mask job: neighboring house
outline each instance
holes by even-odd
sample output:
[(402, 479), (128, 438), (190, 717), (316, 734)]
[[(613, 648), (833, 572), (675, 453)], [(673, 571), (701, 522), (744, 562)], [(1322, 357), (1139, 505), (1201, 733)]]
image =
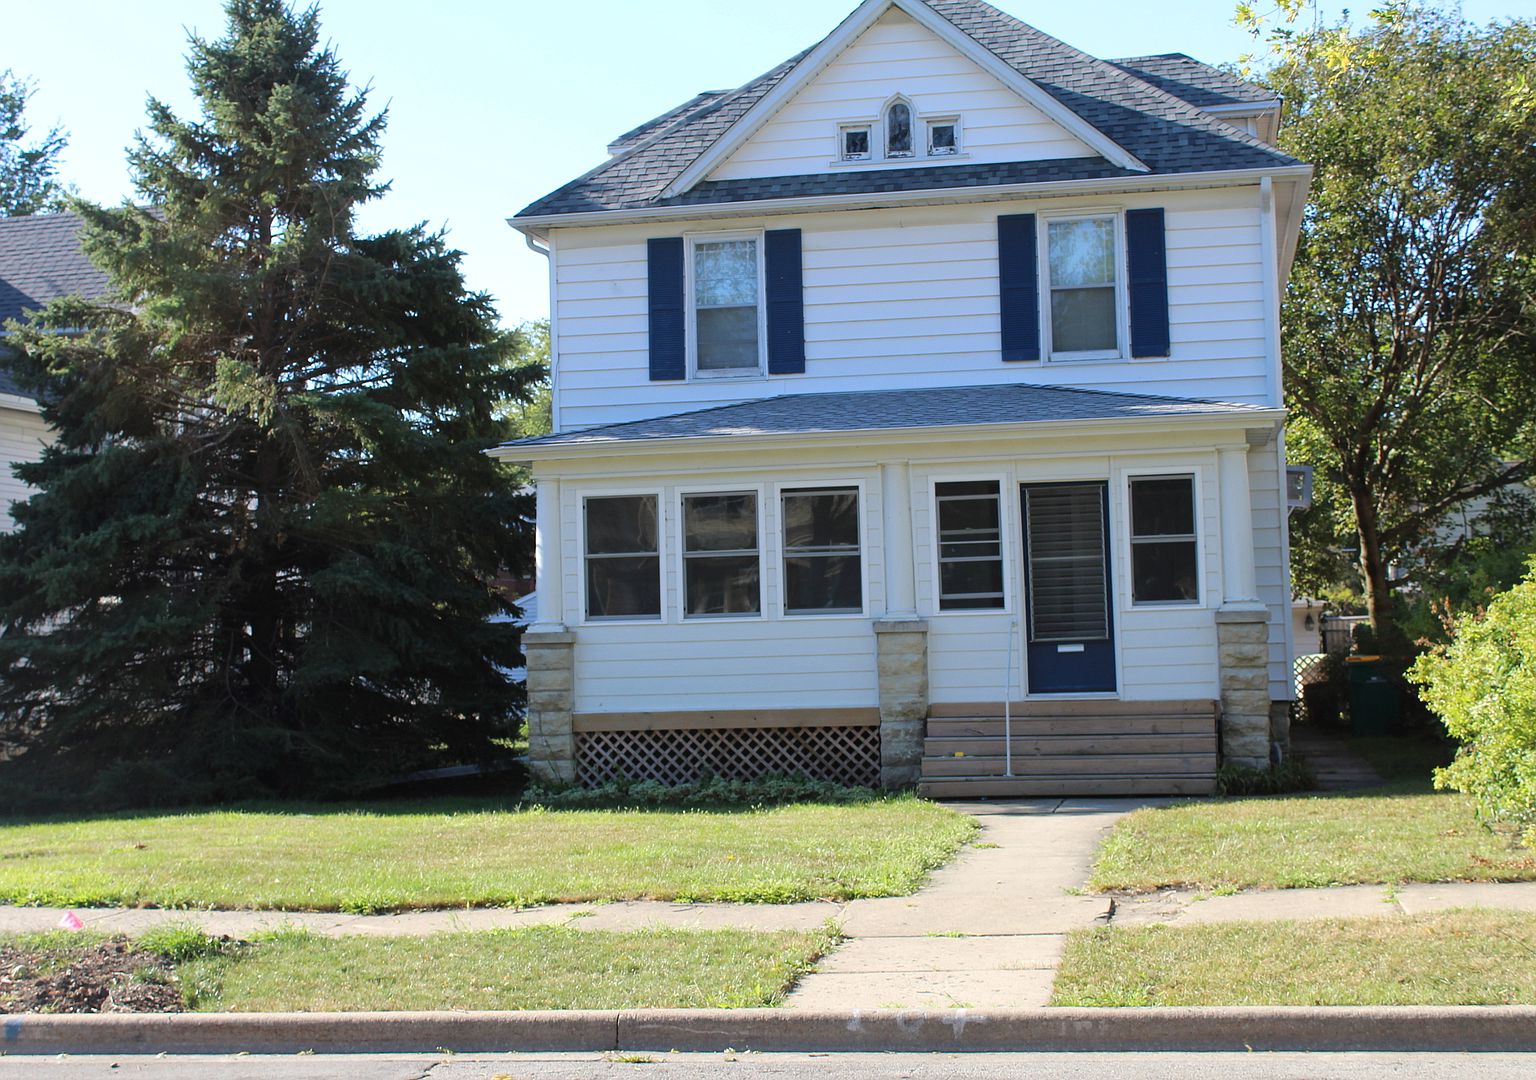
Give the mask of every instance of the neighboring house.
[[(0, 354), (5, 350), (4, 323), (9, 320), (21, 320), (56, 297), (77, 294), (92, 298), (103, 296), (108, 290), (107, 277), (86, 258), (79, 245), (80, 220), (71, 214), (49, 214), (0, 219)], [(28, 490), (12, 473), (12, 464), (37, 460), (50, 437), (33, 394), (20, 388), (7, 371), (0, 356), (0, 532), (11, 528), (10, 504), (27, 498)]]
[(611, 159), (511, 219), (551, 259), (554, 434), (503, 446), (497, 456), (531, 465), (537, 486), (539, 616), (528, 634), (531, 761), (542, 778), (580, 781), (793, 771), (946, 795), (1210, 792), (1218, 758), (1261, 766), (1284, 744), (1292, 678), (1278, 312), (1311, 170), (1271, 147), (1281, 105), (1262, 90), (1182, 55), (1100, 62), (977, 0), (868, 0), (818, 45), (736, 90), (703, 94), (616, 140)]

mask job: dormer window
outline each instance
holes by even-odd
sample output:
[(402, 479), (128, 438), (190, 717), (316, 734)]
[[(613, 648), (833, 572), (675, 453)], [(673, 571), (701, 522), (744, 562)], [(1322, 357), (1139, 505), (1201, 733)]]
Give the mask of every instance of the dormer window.
[(871, 134), (869, 126), (845, 126), (841, 133), (841, 159), (847, 161), (866, 161), (871, 159)]
[(952, 118), (945, 120), (929, 120), (928, 125), (928, 155), (933, 156), (950, 156), (958, 153), (957, 124)]
[(888, 107), (886, 115), (886, 158), (908, 158), (914, 156), (913, 141), (913, 118), (911, 106), (902, 101), (896, 101)]

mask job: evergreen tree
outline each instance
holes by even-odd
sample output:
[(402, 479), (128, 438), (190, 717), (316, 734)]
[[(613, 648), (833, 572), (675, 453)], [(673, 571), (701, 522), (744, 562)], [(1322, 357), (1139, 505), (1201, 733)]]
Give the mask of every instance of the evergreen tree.
[(506, 433), (495, 408), (524, 397), (543, 371), (511, 364), (488, 297), (465, 291), (457, 252), (423, 228), (357, 236), (354, 212), (386, 188), (374, 180), (384, 124), (320, 40), (316, 10), (295, 12), (279, 0), (229, 0), (225, 38), (191, 41), (188, 67), (202, 117), (184, 121), (152, 99), (149, 129), (128, 156), (137, 189), (153, 210), (80, 205), (87, 253), (112, 276), (117, 303), (56, 302), (19, 336), (18, 374), (48, 394), (44, 414), (59, 436), (40, 462), (18, 471), (39, 492), (15, 509), (19, 530), (0, 540), (0, 729), (12, 759), (0, 769), (0, 789), (92, 790), (107, 801), (178, 800), (346, 792), (417, 766), (485, 757), (517, 711), (519, 690), (503, 673), (518, 663), (516, 630), (489, 617), (510, 610), (489, 583), (499, 567), (527, 570), (531, 508), (507, 471), (484, 454)]
[(57, 207), (65, 192), (57, 179), (58, 159), (67, 144), (67, 136), (57, 125), (31, 143), (24, 142), (31, 129), (25, 117), (26, 108), (35, 91), (31, 81), (14, 76), (10, 68), (0, 72), (0, 216), (22, 216)]

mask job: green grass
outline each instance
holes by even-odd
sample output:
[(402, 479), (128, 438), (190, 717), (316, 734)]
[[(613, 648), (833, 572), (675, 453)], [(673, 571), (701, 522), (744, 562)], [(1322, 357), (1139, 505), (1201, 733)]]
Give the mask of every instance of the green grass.
[(1489, 1005), (1536, 1004), (1536, 914), (1466, 909), (1410, 918), (1398, 917), (1092, 929), (1074, 932), (1069, 938), (1050, 1004), (1058, 1006), (1397, 1005)]
[[(771, 1007), (838, 940), (833, 932), (674, 931), (584, 932), (562, 928), (540, 928), (440, 934), (422, 938), (326, 937), (291, 931), (262, 935), (248, 943), (217, 942), (186, 928), (162, 934), (162, 940), (140, 939), (140, 947), (170, 957), (187, 1007), (196, 1011), (369, 1011)], [(53, 970), (103, 939), (103, 934), (5, 936), (0, 942), (35, 949), (42, 969)]]
[(500, 807), (470, 800), (360, 806), (266, 806), (240, 810), (106, 816), (63, 821), (0, 821), (0, 902), (30, 905), (203, 907), (362, 912), (632, 899), (780, 902), (910, 894), (975, 833), (972, 818), (910, 796), (843, 805), (798, 804), (737, 811), (609, 810), (559, 811)]
[(1431, 741), (1393, 737), (1352, 740), (1352, 744), (1390, 783), (1358, 793), (1210, 800), (1139, 810), (1120, 820), (1099, 851), (1089, 885), (1099, 891), (1141, 892), (1172, 886), (1227, 892), (1248, 888), (1300, 888), (1350, 884), (1461, 881), (1536, 881), (1536, 852), (1516, 846), (1513, 831), (1489, 829), (1478, 821), (1470, 798), (1431, 791), (1429, 770), (1445, 761), (1443, 747)]

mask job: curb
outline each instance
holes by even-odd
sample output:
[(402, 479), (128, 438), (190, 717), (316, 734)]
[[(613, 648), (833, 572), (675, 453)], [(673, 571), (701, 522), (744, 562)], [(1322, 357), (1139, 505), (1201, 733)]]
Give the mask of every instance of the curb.
[(728, 1048), (769, 1052), (1228, 1051), (1536, 1051), (1536, 1006), (1404, 1007), (1280, 1007), (946, 1010), (942, 1011), (668, 1010), (466, 1013), (362, 1013), (18, 1015), (0, 1019), (0, 1055), (78, 1053), (143, 1053), (258, 1054), (398, 1052), (652, 1051), (717, 1052)]

